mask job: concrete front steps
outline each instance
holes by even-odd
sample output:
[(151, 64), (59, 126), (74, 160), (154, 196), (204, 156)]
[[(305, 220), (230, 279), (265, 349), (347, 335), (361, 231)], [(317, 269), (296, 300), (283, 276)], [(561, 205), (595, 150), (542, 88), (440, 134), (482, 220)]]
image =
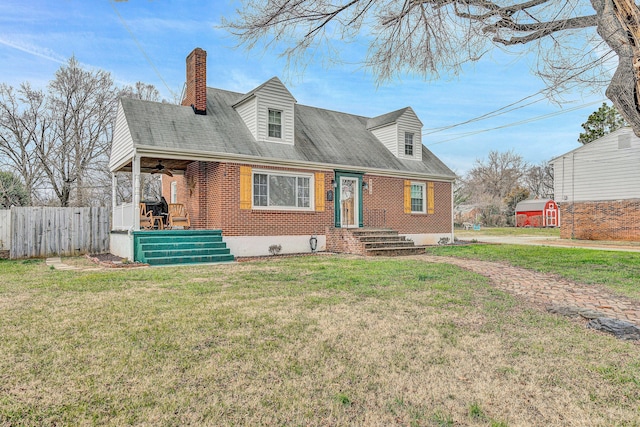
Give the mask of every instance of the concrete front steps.
[(168, 265), (227, 262), (234, 261), (234, 257), (223, 241), (221, 230), (151, 230), (134, 232), (134, 260), (152, 265)]
[(363, 228), (361, 229), (355, 229), (351, 230), (351, 234), (361, 242), (364, 251), (364, 255), (371, 256), (396, 256), (424, 254), (426, 246), (416, 246), (412, 240), (407, 240), (405, 236), (400, 236), (396, 230), (388, 229), (377, 229)]

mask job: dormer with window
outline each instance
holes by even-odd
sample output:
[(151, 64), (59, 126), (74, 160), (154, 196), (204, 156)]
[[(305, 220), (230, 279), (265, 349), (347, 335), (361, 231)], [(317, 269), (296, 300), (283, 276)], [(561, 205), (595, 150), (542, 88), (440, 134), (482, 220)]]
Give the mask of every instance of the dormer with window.
[(409, 107), (369, 119), (366, 127), (373, 133), (376, 138), (384, 144), (387, 149), (397, 157), (401, 159), (422, 160), (422, 123), (418, 118), (414, 111)]
[(245, 95), (233, 105), (257, 142), (266, 142), (290, 144), (294, 145), (294, 107), (296, 100), (278, 78), (274, 77)]

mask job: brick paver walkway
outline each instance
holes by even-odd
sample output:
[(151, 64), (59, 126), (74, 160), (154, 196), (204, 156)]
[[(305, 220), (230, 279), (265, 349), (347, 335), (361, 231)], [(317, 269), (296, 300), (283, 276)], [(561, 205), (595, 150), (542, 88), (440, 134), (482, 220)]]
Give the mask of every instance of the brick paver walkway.
[(490, 278), (495, 286), (514, 295), (522, 298), (534, 304), (545, 308), (552, 305), (577, 307), (597, 311), (608, 317), (629, 321), (640, 327), (640, 304), (628, 298), (613, 294), (597, 286), (580, 284), (551, 274), (547, 274), (499, 263), (450, 257), (422, 255), (413, 258), (429, 262), (453, 264)]

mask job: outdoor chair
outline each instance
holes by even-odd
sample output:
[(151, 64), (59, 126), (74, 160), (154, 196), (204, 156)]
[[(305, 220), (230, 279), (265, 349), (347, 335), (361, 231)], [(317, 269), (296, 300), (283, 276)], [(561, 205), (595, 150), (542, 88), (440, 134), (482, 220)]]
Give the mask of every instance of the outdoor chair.
[(152, 211), (147, 211), (145, 203), (140, 203), (140, 229), (153, 229), (154, 227), (155, 219)]
[(170, 228), (178, 227), (182, 227), (187, 230), (190, 226), (190, 222), (189, 215), (186, 209), (183, 204), (175, 203), (170, 203), (168, 208), (169, 212), (168, 220)]

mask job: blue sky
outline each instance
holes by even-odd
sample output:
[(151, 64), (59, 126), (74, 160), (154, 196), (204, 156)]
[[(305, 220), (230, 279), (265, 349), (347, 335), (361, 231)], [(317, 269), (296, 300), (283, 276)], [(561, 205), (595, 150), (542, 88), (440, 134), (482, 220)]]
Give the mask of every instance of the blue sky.
[[(272, 77), (279, 75), (299, 103), (366, 116), (375, 116), (408, 106), (414, 109), (424, 124), (423, 143), (458, 174), (464, 174), (476, 160), (485, 158), (490, 150), (512, 150), (531, 163), (539, 163), (578, 147), (577, 138), (588, 115), (599, 107), (605, 95), (582, 98), (577, 94), (571, 97), (575, 102), (559, 106), (545, 100), (504, 115), (441, 132), (431, 130), (462, 122), (503, 107), (541, 90), (544, 84), (530, 73), (527, 58), (519, 60), (498, 52), (469, 68), (456, 79), (427, 82), (418, 77), (406, 76), (399, 80), (378, 86), (371, 74), (354, 65), (339, 65), (328, 67), (313, 63), (307, 66), (303, 74), (295, 75), (286, 68), (286, 60), (269, 51), (248, 52), (235, 47), (236, 41), (224, 30), (217, 27), (222, 17), (233, 18), (237, 2), (222, 0), (133, 0), (126, 2), (111, 2), (104, 0), (29, 1), (3, 0), (0, 5), (0, 82), (15, 86), (25, 81), (44, 89), (59, 67), (74, 55), (85, 68), (108, 70), (119, 85), (141, 81), (155, 85), (165, 98), (171, 98), (171, 92), (181, 93), (185, 77), (185, 57), (196, 46), (208, 52), (207, 86), (242, 92), (247, 92)], [(551, 114), (551, 118), (462, 137), (466, 133), (503, 126)], [(365, 45), (354, 44), (350, 47), (356, 56), (364, 51)]]

